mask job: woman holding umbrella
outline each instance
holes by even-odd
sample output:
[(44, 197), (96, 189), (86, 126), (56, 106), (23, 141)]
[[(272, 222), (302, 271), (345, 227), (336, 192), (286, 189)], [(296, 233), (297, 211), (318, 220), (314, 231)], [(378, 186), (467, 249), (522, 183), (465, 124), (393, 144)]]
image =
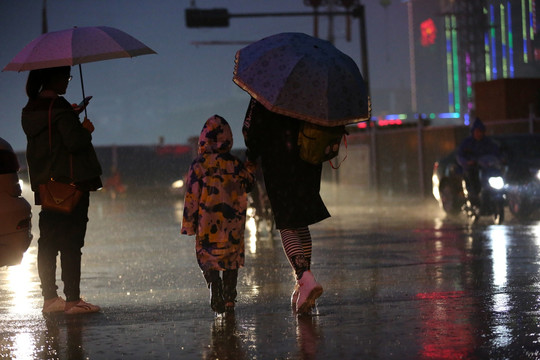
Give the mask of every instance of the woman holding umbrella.
[(367, 120), (370, 116), (370, 108), (365, 83), (355, 62), (328, 42), (302, 33), (281, 33), (264, 38), (245, 47), (236, 53), (233, 81), (252, 96), (244, 123), (243, 129), (249, 160), (254, 161), (260, 157), (265, 184), (277, 227), (280, 231), (284, 250), (295, 273), (297, 282), (291, 301), (299, 314), (309, 312), (315, 305), (315, 300), (323, 293), (323, 288), (315, 279), (310, 270), (312, 249), (312, 243), (309, 226), (330, 216), (319, 194), (322, 168), (322, 164), (315, 165), (301, 159), (298, 144), (299, 131), (305, 122), (328, 127), (340, 126)]
[(294, 271), (297, 282), (291, 300), (291, 305), (299, 314), (308, 312), (315, 306), (315, 300), (323, 293), (323, 288), (315, 279), (310, 269), (312, 249), (312, 240), (308, 226), (318, 222), (330, 216), (319, 194), (322, 168), (322, 164), (314, 165), (302, 160), (299, 155), (297, 140), (301, 120), (274, 113), (252, 98), (246, 116), (243, 127), (248, 159), (255, 163), (260, 156), (266, 188), (274, 216), (275, 223), (280, 232), (284, 251)]
[[(60, 67), (32, 70), (29, 74), (26, 86), (28, 101), (22, 112), (22, 126), (28, 141), (26, 154), (32, 190), (35, 192), (35, 205), (41, 205), (38, 185), (47, 183), (51, 178), (64, 183), (74, 183), (83, 194), (75, 209), (69, 214), (42, 209), (39, 215), (40, 237), (38, 241), (38, 269), (44, 301), (43, 314), (59, 312), (70, 314), (97, 312), (100, 308), (82, 300), (80, 296), (81, 254), (88, 222), (89, 191), (95, 191), (102, 186), (100, 178), (102, 171), (92, 144), (93, 125), (86, 117), (81, 124), (78, 117), (82, 108), (74, 108), (61, 95), (65, 94), (71, 77), (69, 65)], [(64, 288), (65, 300), (57, 295), (56, 276), (56, 259), (59, 251)]]

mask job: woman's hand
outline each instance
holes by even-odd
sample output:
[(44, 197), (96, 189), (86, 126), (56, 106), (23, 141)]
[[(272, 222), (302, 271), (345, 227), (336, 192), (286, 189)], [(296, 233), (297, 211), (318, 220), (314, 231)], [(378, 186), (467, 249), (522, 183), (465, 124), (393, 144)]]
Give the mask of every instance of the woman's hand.
[(80, 107), (76, 104), (71, 104), (72, 107), (76, 114), (78, 115), (85, 109), (81, 107)]
[(71, 104), (72, 107), (74, 111), (78, 114), (80, 114), (86, 108), (89, 103), (90, 99), (92, 99), (92, 96), (87, 96), (82, 102), (78, 104)]
[(95, 128), (93, 124), (89, 119), (85, 117), (82, 123), (82, 126), (91, 133), (95, 130)]

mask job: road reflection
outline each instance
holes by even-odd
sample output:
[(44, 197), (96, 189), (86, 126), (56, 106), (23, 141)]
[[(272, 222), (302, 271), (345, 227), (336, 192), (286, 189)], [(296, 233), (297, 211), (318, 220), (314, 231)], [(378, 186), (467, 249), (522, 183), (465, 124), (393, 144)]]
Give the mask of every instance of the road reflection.
[(474, 265), (472, 253), (472, 239), (462, 236), (463, 228), (450, 221), (436, 219), (433, 229), (422, 229), (425, 242), (422, 257), (426, 265), (426, 283), (423, 287), (431, 291), (417, 293), (415, 298), (419, 300), (419, 314), (421, 319), (420, 344), (419, 356), (423, 359), (461, 359), (470, 358), (477, 345), (476, 333), (475, 329), (478, 325), (472, 315), (478, 310), (478, 305), (471, 290), (474, 282)]
[(36, 275), (37, 247), (31, 246), (24, 255), (20, 265), (7, 268), (7, 288), (4, 290), (9, 292), (9, 302), (7, 305), (7, 313), (11, 316), (30, 316), (40, 314), (40, 310), (39, 297), (41, 292), (39, 282)]
[(474, 336), (474, 324), (471, 324), (470, 313), (470, 308), (474, 306), (473, 300), (467, 292), (463, 291), (451, 291), (447, 292), (441, 291), (439, 292), (421, 293), (417, 294), (417, 298), (421, 300), (420, 311), (420, 315), (422, 319), (421, 344), (421, 349), (420, 354), (422, 359), (462, 359), (469, 358), (475, 348), (476, 342)]
[(36, 265), (36, 243), (32, 244), (20, 265), (0, 270), (0, 359), (56, 359), (119, 358), (127, 354), (161, 358), (172, 357), (178, 349), (194, 358), (217, 359), (287, 358), (296, 359), (357, 358), (393, 358), (400, 353), (405, 358), (431, 359), (540, 358), (540, 223), (508, 223), (504, 225), (492, 225), (486, 222), (471, 227), (462, 219), (444, 218), (437, 213), (407, 216), (404, 205), (398, 222), (393, 222), (394, 211), (388, 207), (378, 213), (376, 206), (351, 205), (341, 210), (341, 214), (314, 227), (315, 265), (320, 272), (325, 291), (314, 316), (298, 317), (290, 313), (288, 304), (294, 282), (279, 240), (250, 219), (246, 226), (246, 267), (240, 271), (238, 308), (234, 315), (214, 318), (208, 303), (208, 293), (196, 262), (193, 238), (179, 235), (183, 204), (181, 200), (148, 196), (111, 199), (97, 196), (92, 202), (87, 243), (84, 249), (83, 290), (105, 310), (94, 317), (42, 317), (42, 302)]
[[(485, 306), (490, 306), (490, 346), (493, 350), (490, 356), (505, 356), (509, 354), (523, 358), (540, 358), (540, 350), (537, 345), (540, 337), (539, 318), (540, 299), (537, 294), (540, 289), (539, 270), (540, 272), (539, 259), (540, 249), (539, 245), (540, 223), (530, 223), (518, 227), (512, 226), (491, 226), (486, 229), (483, 240), (487, 242), (487, 248), (492, 250), (492, 300)], [(508, 353), (508, 348), (513, 349), (520, 348), (520, 352)], [(524, 308), (529, 310), (524, 312)]]
[(236, 318), (234, 313), (216, 317), (211, 327), (211, 345), (209, 351), (203, 353), (203, 359), (207, 360), (224, 359), (237, 359), (239, 360), (248, 359), (249, 357), (244, 347), (237, 328)]
[(319, 320), (318, 316), (304, 315), (296, 316), (296, 331), (297, 339), (300, 355), (299, 359), (306, 360), (312, 360), (317, 359), (317, 352), (321, 339), (322, 333), (319, 324)]
[(416, 297), (420, 302), (420, 313), (422, 324), (420, 357), (429, 359), (482, 358), (539, 358), (540, 351), (536, 345), (540, 336), (539, 320), (540, 298), (536, 295), (540, 289), (540, 224), (481, 225), (461, 228), (455, 219), (438, 221), (431, 234), (426, 234), (424, 257), (429, 281), (425, 286), (432, 291), (416, 293)]

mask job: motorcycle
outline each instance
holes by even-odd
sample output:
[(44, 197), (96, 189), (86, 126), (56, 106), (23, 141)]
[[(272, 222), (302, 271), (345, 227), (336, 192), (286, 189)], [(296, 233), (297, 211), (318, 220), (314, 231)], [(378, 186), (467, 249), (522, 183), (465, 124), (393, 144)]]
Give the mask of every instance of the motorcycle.
[(465, 180), (462, 183), (466, 201), (462, 209), (463, 211), (473, 224), (477, 222), (481, 216), (492, 216), (495, 224), (501, 224), (504, 220), (504, 215), (506, 200), (506, 188), (503, 173), (504, 175), (503, 167), (500, 159), (492, 155), (484, 155), (477, 160), (480, 190), (476, 196), (469, 193)]

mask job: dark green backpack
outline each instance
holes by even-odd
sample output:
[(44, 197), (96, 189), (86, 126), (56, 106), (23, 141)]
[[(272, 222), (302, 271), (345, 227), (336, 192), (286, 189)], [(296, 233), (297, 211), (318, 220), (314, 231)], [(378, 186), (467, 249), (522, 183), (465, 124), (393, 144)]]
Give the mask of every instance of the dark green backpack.
[(329, 127), (321, 126), (306, 122), (303, 122), (300, 128), (298, 137), (299, 153), (300, 157), (305, 161), (312, 164), (320, 164), (337, 156), (339, 152), (340, 145), (342, 141), (347, 133), (344, 125), (333, 127)]

